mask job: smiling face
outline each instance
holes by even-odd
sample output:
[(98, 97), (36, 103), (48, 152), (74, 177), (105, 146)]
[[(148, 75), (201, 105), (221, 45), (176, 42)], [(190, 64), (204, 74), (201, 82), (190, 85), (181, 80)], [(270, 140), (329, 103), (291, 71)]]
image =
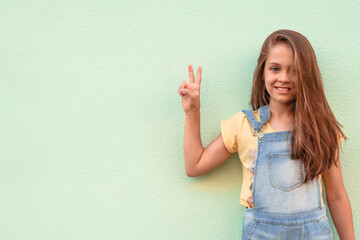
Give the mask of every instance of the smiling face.
[(266, 89), (270, 96), (270, 100), (271, 104), (287, 104), (293, 100), (295, 96), (294, 82), (296, 77), (296, 73), (294, 61), (294, 55), (292, 50), (287, 44), (283, 43), (278, 43), (270, 48), (268, 57), (265, 63), (264, 68), (263, 75)]

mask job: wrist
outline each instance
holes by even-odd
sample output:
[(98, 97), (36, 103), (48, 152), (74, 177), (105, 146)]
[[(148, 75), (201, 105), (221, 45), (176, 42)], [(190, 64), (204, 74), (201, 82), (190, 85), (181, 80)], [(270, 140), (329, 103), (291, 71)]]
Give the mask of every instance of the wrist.
[(186, 112), (185, 113), (185, 117), (192, 117), (200, 115), (200, 109), (196, 109)]

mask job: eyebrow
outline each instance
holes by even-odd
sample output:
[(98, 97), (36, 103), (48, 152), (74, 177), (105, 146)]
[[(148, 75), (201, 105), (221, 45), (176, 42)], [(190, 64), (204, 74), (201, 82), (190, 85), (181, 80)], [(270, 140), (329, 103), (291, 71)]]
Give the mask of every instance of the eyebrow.
[(280, 65), (281, 67), (281, 64), (277, 62), (270, 62), (266, 64), (268, 65), (275, 64), (276, 65)]

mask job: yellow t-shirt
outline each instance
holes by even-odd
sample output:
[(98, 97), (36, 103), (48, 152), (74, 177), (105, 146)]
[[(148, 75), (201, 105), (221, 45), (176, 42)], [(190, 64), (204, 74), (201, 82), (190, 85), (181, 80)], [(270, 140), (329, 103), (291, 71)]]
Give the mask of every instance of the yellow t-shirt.
[[(252, 194), (252, 190), (250, 188), (254, 176), (253, 171), (257, 157), (258, 137), (253, 135), (251, 123), (247, 118), (246, 114), (242, 112), (237, 112), (232, 118), (225, 120), (221, 121), (221, 132), (223, 141), (227, 150), (232, 153), (237, 152), (240, 160), (242, 164), (243, 180), (242, 185), (240, 196), (240, 204), (245, 206), (250, 207), (247, 200)], [(267, 121), (264, 126), (263, 132), (266, 133), (277, 132), (270, 125)], [(322, 206), (324, 206), (324, 200), (323, 202), (322, 192), (321, 175), (319, 175), (319, 181), (321, 201)], [(258, 110), (254, 111), (255, 120), (260, 121), (260, 116)], [(343, 140), (341, 138), (340, 142)]]

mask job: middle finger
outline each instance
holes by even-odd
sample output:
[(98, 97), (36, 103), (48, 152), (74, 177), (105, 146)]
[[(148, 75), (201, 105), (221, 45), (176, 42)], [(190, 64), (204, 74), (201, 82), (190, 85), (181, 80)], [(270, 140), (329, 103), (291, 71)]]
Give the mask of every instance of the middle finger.
[(200, 65), (198, 68), (196, 79), (196, 83), (200, 85), (201, 84), (201, 80), (202, 68)]

